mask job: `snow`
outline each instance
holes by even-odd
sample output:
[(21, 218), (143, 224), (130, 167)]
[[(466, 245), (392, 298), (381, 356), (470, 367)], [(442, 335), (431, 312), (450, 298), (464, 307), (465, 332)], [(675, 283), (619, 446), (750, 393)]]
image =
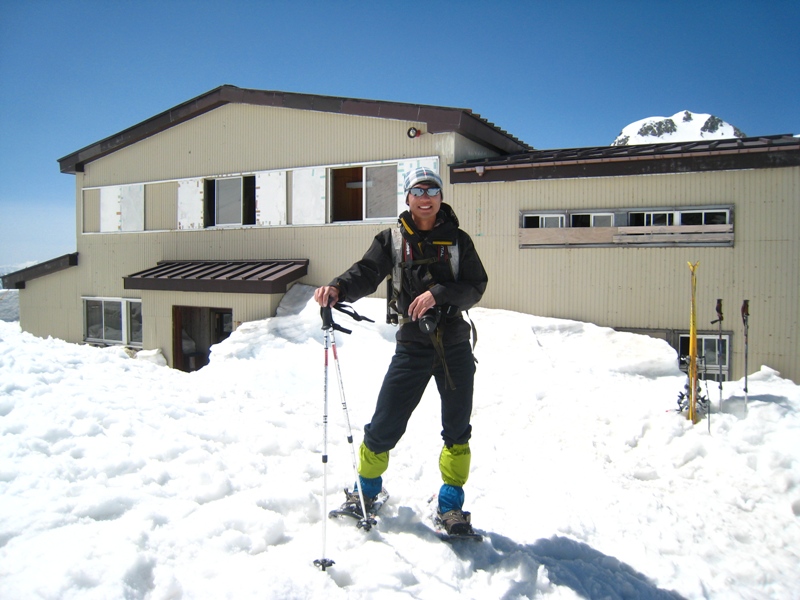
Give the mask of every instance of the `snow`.
[(625, 126), (611, 145), (632, 145), (662, 143), (678, 143), (698, 141), (703, 141), (744, 137), (743, 133), (733, 126), (713, 115), (683, 110), (669, 117), (656, 116), (639, 120)]
[[(673, 410), (684, 383), (673, 350), (663, 341), (582, 323), (481, 308), (470, 311), (479, 331), (471, 478), (465, 489), (476, 527), (487, 533), (482, 543), (444, 544), (426, 525), (427, 500), (438, 488), (439, 420), (436, 387), (431, 385), (392, 458), (384, 480), (391, 494), (377, 527), (367, 533), (323, 515), (343, 500), (342, 488), (354, 482), (352, 456), (334, 370), (330, 370), (327, 469), (322, 465), (323, 349), (319, 315), (308, 286), (293, 286), (275, 318), (245, 324), (212, 350), (210, 365), (190, 375), (166, 368), (159, 351), (141, 352), (136, 359), (118, 347), (103, 349), (30, 336), (15, 323), (0, 322), (0, 598), (106, 598), (255, 598), (800, 598), (800, 388), (766, 366), (750, 375), (748, 412), (744, 413), (744, 381), (726, 382), (721, 393), (716, 382), (706, 388), (715, 412), (695, 426)], [(353, 335), (335, 334), (347, 407), (357, 445), (393, 349), (393, 328), (382, 324), (384, 301), (366, 298), (354, 306), (379, 324), (357, 323), (335, 311), (336, 322), (353, 329)], [(313, 566), (322, 557), (336, 562), (324, 572)], [(323, 507), (324, 471), (328, 493)]]

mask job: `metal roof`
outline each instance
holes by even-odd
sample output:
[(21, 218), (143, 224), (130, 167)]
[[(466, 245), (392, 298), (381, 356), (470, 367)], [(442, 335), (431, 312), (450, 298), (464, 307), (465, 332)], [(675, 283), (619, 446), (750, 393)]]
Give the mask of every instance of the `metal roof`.
[(266, 294), (285, 293), (288, 285), (306, 275), (309, 262), (308, 258), (292, 260), (238, 261), (163, 261), (151, 268), (124, 277), (124, 289), (173, 291), (248, 293), (259, 293)]
[(674, 143), (622, 146), (608, 146), (530, 151), (503, 157), (470, 160), (451, 165), (451, 183), (457, 183), (622, 175), (791, 166), (800, 165), (800, 138), (787, 134), (768, 136)]
[(427, 124), (427, 131), (432, 133), (455, 132), (503, 154), (531, 150), (532, 147), (468, 109), (350, 98), (240, 88), (230, 85), (223, 85), (120, 132), (70, 154), (58, 160), (61, 172), (68, 173), (83, 172), (85, 164), (179, 124), (229, 103), (239, 103), (337, 113), (350, 115), (423, 122)]
[(25, 289), (27, 281), (51, 274), (78, 265), (78, 253), (76, 252), (58, 257), (2, 276), (2, 284), (4, 289)]

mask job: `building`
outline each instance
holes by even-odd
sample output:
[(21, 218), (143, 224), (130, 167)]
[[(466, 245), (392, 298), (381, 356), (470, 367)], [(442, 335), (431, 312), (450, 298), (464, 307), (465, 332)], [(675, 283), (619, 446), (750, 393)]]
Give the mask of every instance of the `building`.
[[(491, 278), (482, 306), (585, 321), (662, 337), (681, 350), (688, 334), (690, 278), (687, 262), (698, 262), (698, 319), (708, 378), (744, 376), (742, 329), (738, 306), (748, 298), (752, 315), (749, 348), (751, 371), (763, 363), (798, 381), (797, 346), (800, 305), (800, 240), (800, 138), (781, 136), (690, 143), (538, 151), (466, 109), (252, 90), (222, 86), (59, 160), (62, 172), (76, 176), (77, 252), (3, 277), (4, 286), (20, 288), (20, 322), (24, 330), (76, 342), (123, 344), (136, 348), (159, 348), (172, 366), (191, 370), (204, 365), (210, 345), (224, 338), (240, 322), (272, 316), (285, 289), (296, 281), (318, 286), (348, 267), (363, 252), (377, 231), (393, 223), (404, 204), (401, 179), (407, 170), (425, 164), (442, 172), (445, 196), (474, 240)], [(723, 343), (718, 348), (715, 302), (724, 299)]]

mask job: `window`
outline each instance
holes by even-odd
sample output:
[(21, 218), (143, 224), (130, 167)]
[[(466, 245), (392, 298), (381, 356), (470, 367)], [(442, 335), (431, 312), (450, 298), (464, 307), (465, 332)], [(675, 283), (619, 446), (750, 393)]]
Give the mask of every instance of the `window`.
[(561, 214), (526, 214), (522, 216), (522, 227), (526, 229), (547, 228), (561, 228), (565, 227), (565, 215)]
[(614, 223), (614, 215), (606, 213), (593, 213), (583, 214), (579, 213), (570, 215), (570, 227), (612, 227)]
[(398, 169), (396, 163), (386, 165), (364, 166), (331, 169), (332, 184), (331, 221), (336, 222), (369, 219), (389, 218), (397, 216), (398, 196)]
[(85, 328), (84, 337), (85, 341), (136, 346), (142, 346), (142, 321), (141, 302), (137, 300), (113, 299), (84, 299)]
[(631, 212), (629, 215), (629, 219), (628, 226), (670, 226), (674, 225), (675, 217), (675, 213), (671, 212)]
[(680, 225), (724, 225), (729, 223), (729, 212), (726, 210), (705, 210), (703, 211), (690, 211), (680, 212)]
[(204, 223), (206, 227), (232, 225), (254, 225), (255, 221), (255, 176), (212, 179), (205, 180), (204, 200)]
[(520, 211), (518, 239), (520, 248), (549, 247), (646, 247), (706, 246), (729, 247), (734, 245), (734, 205), (703, 205), (680, 208), (655, 206), (646, 208), (596, 208), (555, 211)]
[[(705, 334), (697, 334), (698, 374), (701, 379), (716, 381), (720, 381), (720, 374), (723, 382), (728, 380), (729, 366), (728, 354), (729, 342), (729, 335), (723, 334), (720, 341), (720, 335)], [(679, 338), (679, 354), (681, 367), (685, 372), (688, 367), (688, 361), (690, 338), (689, 334), (681, 334)]]
[(142, 315), (141, 302), (131, 302), (127, 302), (129, 310), (128, 313), (128, 321), (129, 343), (132, 345), (137, 345), (141, 346), (143, 342), (142, 325)]
[(730, 224), (730, 211), (726, 209), (695, 209), (683, 211), (630, 212), (628, 216), (628, 226), (666, 226), (679, 225), (688, 226), (721, 225)]

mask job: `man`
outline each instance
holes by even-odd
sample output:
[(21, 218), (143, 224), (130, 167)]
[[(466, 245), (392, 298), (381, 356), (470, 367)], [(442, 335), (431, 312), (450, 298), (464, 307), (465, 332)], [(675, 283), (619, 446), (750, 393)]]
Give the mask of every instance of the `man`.
[(357, 487), (362, 491), (367, 511), (382, 488), (382, 475), (388, 467), (389, 454), (405, 432), (409, 418), (418, 404), (431, 377), (435, 378), (441, 399), (442, 436), (445, 444), (438, 459), (443, 482), (438, 495), (438, 516), (449, 534), (471, 533), (470, 514), (463, 511), (464, 495), (463, 486), (469, 477), (471, 417), (475, 363), (470, 342), (471, 327), (460, 314), (477, 303), (484, 293), (488, 279), (470, 236), (461, 229), (453, 209), (442, 201), (442, 181), (437, 173), (427, 168), (418, 168), (405, 175), (404, 184), (408, 209), (399, 216), (396, 232), (389, 228), (378, 234), (361, 260), (329, 284), (315, 290), (315, 300), (323, 307), (346, 301), (353, 302), (373, 293), (399, 262), (403, 270), (394, 269), (395, 294), (391, 301), (398, 314), (399, 327), (395, 353), (382, 385), (371, 422), (365, 426), (363, 442), (359, 450), (359, 480), (342, 507), (362, 512)]

